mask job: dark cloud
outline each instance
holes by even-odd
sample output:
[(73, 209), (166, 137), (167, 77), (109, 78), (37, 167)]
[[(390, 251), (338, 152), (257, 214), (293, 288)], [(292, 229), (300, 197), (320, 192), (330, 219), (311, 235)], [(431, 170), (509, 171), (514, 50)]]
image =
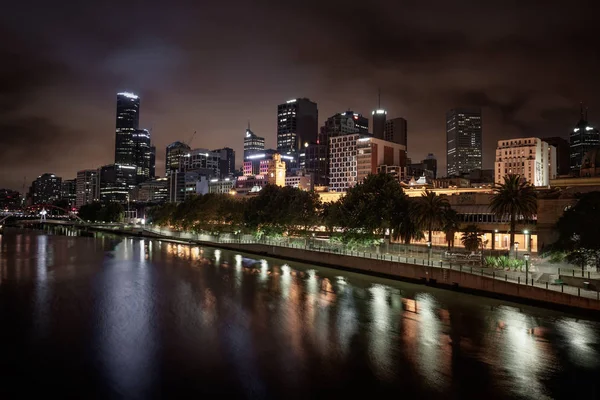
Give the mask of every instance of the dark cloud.
[(364, 2), (306, 0), (299, 2), (245, 1), (213, 2), (106, 1), (94, 5), (78, 2), (49, 3), (38, 0), (9, 4), (0, 16), (0, 107), (0, 186), (20, 188), (23, 175), (30, 179), (44, 172), (54, 172), (69, 179), (78, 169), (95, 167), (111, 161), (113, 155), (115, 92), (128, 89), (142, 96), (141, 123), (152, 130), (161, 166), (165, 145), (176, 140), (187, 140), (193, 131), (198, 131), (193, 146), (211, 148), (233, 146), (241, 157), (243, 130), (249, 118), (255, 131), (266, 137), (269, 146), (275, 146), (275, 105), (291, 97), (306, 96), (318, 102), (321, 122), (331, 114), (350, 108), (368, 115), (376, 105), (378, 87), (389, 116), (403, 116), (409, 120), (409, 154), (416, 161), (432, 151), (445, 165), (445, 112), (457, 106), (481, 106), (484, 113), (484, 166), (492, 166), (495, 143), (500, 138), (523, 136), (566, 136), (578, 117), (580, 100), (589, 104), (591, 121), (598, 119), (600, 84), (593, 1), (506, 2), (456, 1), (407, 1), (375, 0)]

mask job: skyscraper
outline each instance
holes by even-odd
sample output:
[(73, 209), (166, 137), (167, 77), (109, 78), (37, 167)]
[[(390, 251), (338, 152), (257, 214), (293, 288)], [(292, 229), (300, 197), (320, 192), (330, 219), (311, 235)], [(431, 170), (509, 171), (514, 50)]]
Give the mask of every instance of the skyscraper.
[(132, 165), (136, 167), (136, 183), (140, 183), (151, 178), (150, 174), (152, 157), (152, 148), (150, 138), (150, 132), (146, 129), (137, 129), (132, 133), (132, 137), (134, 145), (133, 150), (133, 161)]
[(572, 174), (578, 177), (584, 155), (593, 148), (600, 145), (600, 134), (599, 130), (593, 127), (588, 123), (587, 116), (587, 109), (584, 110), (583, 105), (581, 105), (580, 120), (575, 126), (570, 135), (570, 164), (571, 174)]
[(482, 168), (482, 125), (481, 110), (478, 108), (456, 108), (448, 111), (446, 115), (447, 149), (447, 176), (457, 176), (463, 173), (467, 173), (473, 170)]
[(63, 180), (61, 187), (61, 199), (67, 201), (70, 208), (75, 206), (76, 202), (76, 179), (70, 179), (68, 180)]
[(283, 155), (288, 155), (297, 157), (299, 151), (304, 147), (306, 143), (311, 143), (316, 141), (318, 130), (318, 113), (317, 104), (306, 98), (298, 98), (289, 100), (285, 103), (278, 105), (277, 112), (277, 151)]
[(244, 160), (246, 160), (248, 156), (264, 151), (265, 147), (265, 141), (264, 137), (260, 137), (253, 133), (250, 129), (250, 124), (248, 124), (248, 128), (246, 130), (244, 140)]
[(50, 173), (45, 173), (34, 180), (30, 188), (29, 197), (31, 200), (31, 204), (44, 204), (53, 203), (61, 198), (62, 184), (62, 178), (58, 177), (54, 174)]
[(384, 140), (400, 144), (407, 147), (407, 120), (403, 118), (399, 117), (385, 121)]
[(115, 163), (125, 165), (134, 165), (134, 150), (136, 145), (134, 141), (134, 133), (139, 130), (139, 118), (140, 100), (138, 96), (132, 93), (126, 92), (117, 93), (116, 133), (115, 146)]
[(180, 162), (180, 158), (191, 150), (190, 146), (180, 141), (177, 141), (170, 144), (166, 147), (165, 170), (165, 176), (168, 177), (175, 171), (179, 171)]
[(387, 111), (381, 108), (381, 96), (379, 92), (378, 97), (378, 108), (372, 112), (373, 126), (373, 136), (378, 139), (384, 140), (386, 120)]
[(98, 200), (99, 195), (98, 178), (98, 169), (92, 169), (90, 170), (82, 170), (77, 172), (76, 185), (76, 206), (80, 207)]
[(156, 148), (153, 144), (150, 148), (150, 179), (154, 179), (156, 176)]
[(219, 178), (224, 179), (233, 175), (235, 171), (235, 152), (232, 148), (226, 147), (221, 149), (213, 150), (213, 152), (220, 154), (220, 163), (219, 168), (221, 177)]

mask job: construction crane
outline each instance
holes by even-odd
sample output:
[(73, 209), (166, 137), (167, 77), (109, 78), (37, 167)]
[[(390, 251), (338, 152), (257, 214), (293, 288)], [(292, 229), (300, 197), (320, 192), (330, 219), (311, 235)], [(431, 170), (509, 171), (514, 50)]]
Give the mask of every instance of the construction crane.
[(189, 142), (184, 143), (191, 147), (191, 143), (194, 138), (196, 134), (196, 131), (194, 131), (192, 135), (188, 141)]

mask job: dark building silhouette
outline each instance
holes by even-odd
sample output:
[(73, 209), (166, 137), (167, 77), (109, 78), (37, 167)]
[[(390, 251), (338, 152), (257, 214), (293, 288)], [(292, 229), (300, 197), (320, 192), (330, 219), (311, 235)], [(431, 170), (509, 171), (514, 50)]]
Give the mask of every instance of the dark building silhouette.
[(403, 118), (399, 117), (385, 121), (385, 125), (384, 140), (400, 144), (407, 146), (407, 120)]
[(425, 169), (429, 170), (433, 172), (433, 178), (437, 180), (437, 160), (434, 155), (435, 154), (429, 153), (427, 157), (422, 161), (422, 164), (427, 168)]
[(230, 177), (232, 177), (235, 172), (235, 152), (232, 148), (226, 147), (221, 149), (213, 150), (213, 152), (220, 154), (220, 163), (219, 167), (220, 173), (220, 178), (223, 179)]
[(482, 121), (481, 110), (478, 108), (456, 108), (448, 111), (446, 115), (447, 151), (447, 176), (458, 176), (465, 173), (469, 173), (472, 170), (482, 168)]
[(600, 134), (599, 130), (593, 127), (588, 123), (587, 116), (587, 111), (581, 104), (580, 119), (573, 129), (570, 135), (570, 170), (572, 175), (578, 176), (580, 171), (584, 155), (595, 147), (600, 145)]
[(570, 145), (569, 141), (563, 138), (559, 137), (551, 137), (542, 139), (543, 141), (556, 148), (556, 152), (557, 172), (558, 175), (568, 175), (570, 172)]

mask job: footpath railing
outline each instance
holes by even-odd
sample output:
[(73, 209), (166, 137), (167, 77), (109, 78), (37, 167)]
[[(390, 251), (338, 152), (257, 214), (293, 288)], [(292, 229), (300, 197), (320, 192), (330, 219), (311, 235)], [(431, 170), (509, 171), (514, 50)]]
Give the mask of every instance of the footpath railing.
[(342, 245), (332, 244), (326, 241), (311, 239), (284, 239), (280, 240), (264, 239), (257, 239), (251, 235), (235, 235), (227, 234), (218, 236), (179, 231), (173, 231), (169, 229), (146, 226), (143, 230), (168, 238), (198, 242), (207, 242), (215, 244), (256, 244), (301, 249), (309, 251), (329, 253), (362, 258), (426, 266), (443, 269), (457, 270), (466, 273), (488, 277), (498, 280), (536, 287), (541, 289), (565, 293), (570, 295), (600, 300), (600, 290), (588, 290), (562, 284), (554, 284), (547, 282), (536, 282), (530, 272), (526, 280), (523, 272), (495, 270), (475, 265), (472, 260), (452, 261), (444, 260), (444, 252), (438, 251), (432, 251), (429, 256), (426, 248), (424, 252), (400, 254), (393, 254), (375, 251), (348, 250)]

